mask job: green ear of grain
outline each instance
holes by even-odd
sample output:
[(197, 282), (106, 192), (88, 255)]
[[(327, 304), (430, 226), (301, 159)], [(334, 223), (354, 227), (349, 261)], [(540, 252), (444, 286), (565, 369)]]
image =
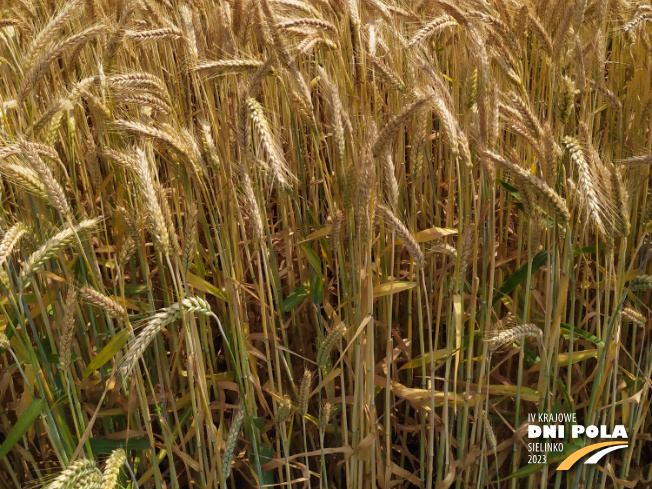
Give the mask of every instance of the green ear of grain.
[(85, 371), (83, 378), (87, 378), (89, 375), (103, 366), (114, 357), (117, 352), (122, 348), (129, 338), (129, 332), (125, 329), (123, 329), (110, 340), (109, 342), (88, 365)]
[(45, 401), (39, 398), (33, 400), (21, 415), (10, 431), (0, 449), (0, 460), (4, 458), (34, 423), (41, 413), (45, 405)]

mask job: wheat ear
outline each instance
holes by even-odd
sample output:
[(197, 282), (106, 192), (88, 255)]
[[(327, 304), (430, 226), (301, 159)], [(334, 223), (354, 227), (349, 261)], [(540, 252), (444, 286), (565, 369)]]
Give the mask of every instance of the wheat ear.
[(344, 323), (340, 323), (332, 329), (326, 337), (321, 345), (316, 358), (316, 362), (319, 368), (325, 368), (331, 352), (337, 343), (346, 331), (346, 327)]
[(119, 369), (122, 376), (127, 377), (131, 372), (135, 365), (154, 338), (163, 328), (179, 319), (182, 314), (197, 312), (206, 315), (213, 315), (210, 305), (205, 300), (197, 297), (191, 297), (185, 298), (178, 303), (162, 309), (150, 317), (147, 321), (147, 323), (140, 334), (129, 348)]
[(514, 341), (530, 337), (531, 338), (540, 338), (543, 334), (542, 330), (536, 326), (531, 324), (523, 324), (508, 329), (491, 332), (486, 340), (489, 350), (492, 353), (512, 344)]
[(299, 392), (298, 412), (303, 416), (307, 415), (310, 396), (310, 391), (313, 377), (313, 373), (309, 370), (305, 368)]
[(404, 224), (386, 207), (379, 204), (376, 207), (378, 215), (385, 221), (392, 231), (396, 233), (403, 242), (418, 267), (423, 267), (425, 262), (424, 255), (417, 242)]
[(70, 207), (63, 189), (48, 166), (42, 160), (33, 146), (22, 141), (20, 144), (22, 152), (34, 170), (39, 176), (44, 185), (45, 191), (51, 204), (55, 207), (64, 218), (68, 217), (71, 213)]
[(79, 293), (83, 299), (91, 303), (104, 310), (112, 316), (121, 318), (125, 317), (127, 313), (124, 307), (114, 300), (95, 290), (86, 286), (80, 289)]
[(74, 317), (77, 299), (77, 292), (71, 287), (67, 295), (64, 307), (64, 314), (62, 322), (59, 358), (59, 364), (63, 372), (67, 372), (70, 370), (71, 360), (72, 346), (74, 339)]
[(18, 222), (11, 227), (5, 234), (0, 243), (0, 266), (2, 266), (6, 261), (16, 245), (24, 235), (29, 231), (25, 224)]
[(105, 466), (99, 489), (115, 489), (120, 470), (126, 461), (126, 452), (121, 448), (113, 451), (105, 463)]
[(244, 406), (240, 406), (235, 414), (230, 427), (225, 446), (224, 454), (222, 462), (222, 467), (224, 479), (227, 480), (231, 472), (231, 464), (234, 458), (236, 445), (245, 415), (245, 410)]
[(644, 326), (646, 322), (645, 316), (639, 312), (633, 309), (629, 308), (624, 308), (621, 312), (621, 316), (625, 319), (638, 326)]
[(46, 261), (73, 241), (78, 233), (84, 230), (95, 226), (102, 218), (95, 218), (82, 221), (73, 227), (69, 227), (53, 236), (37, 249), (27, 260), (22, 267), (19, 279), (20, 290), (25, 288), (30, 277)]
[(417, 113), (431, 101), (435, 94), (430, 94), (423, 96), (419, 96), (412, 102), (405, 107), (385, 125), (377, 137), (372, 147), (372, 152), (375, 157), (379, 157), (387, 145), (389, 144), (400, 127), (407, 119)]
[(94, 461), (87, 459), (78, 459), (71, 464), (64, 470), (51, 482), (43, 489), (81, 489), (80, 481), (93, 472), (97, 473), (98, 470)]
[(633, 278), (629, 283), (629, 288), (633, 291), (637, 291), (652, 290), (652, 275), (641, 274)]

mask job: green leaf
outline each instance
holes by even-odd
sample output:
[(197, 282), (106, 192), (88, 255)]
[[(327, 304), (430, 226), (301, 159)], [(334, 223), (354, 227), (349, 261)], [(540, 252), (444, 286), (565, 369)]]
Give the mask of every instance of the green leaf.
[(14, 426), (11, 429), (0, 449), (0, 460), (4, 458), (28, 430), (39, 416), (45, 405), (45, 400), (38, 398), (33, 400), (21, 415)]
[(325, 293), (324, 288), (324, 281), (322, 277), (318, 276), (313, 280), (311, 284), (310, 295), (312, 302), (318, 305), (323, 303)]
[(265, 429), (265, 421), (263, 418), (259, 417), (252, 417), (251, 420), (254, 426), (260, 431), (264, 431)]
[(519, 201), (514, 203), (514, 204), (519, 210), (523, 211), (524, 207), (522, 203), (522, 198), (519, 191), (514, 187), (507, 182), (499, 179), (497, 179), (498, 183), (506, 189), (510, 195)]
[[(259, 454), (260, 464), (264, 465), (273, 461), (274, 459), (274, 451), (272, 445), (264, 443), (260, 446)], [(270, 470), (266, 471), (262, 471), (262, 478), (260, 486), (263, 487), (269, 487), (273, 486), (275, 482), (274, 477), (275, 470)]]
[(228, 300), (227, 299), (224, 293), (219, 289), (205, 280), (188, 272), (187, 276), (187, 280), (189, 285), (196, 289), (212, 295), (224, 301)]
[(308, 243), (302, 243), (301, 248), (305, 254), (310, 264), (317, 274), (321, 277), (322, 275), (322, 264), (320, 259), (316, 253), (312, 249)]
[[(594, 335), (577, 327), (573, 327), (573, 331), (574, 341), (580, 338), (586, 340), (594, 344), (599, 347), (604, 347), (604, 342)], [(571, 327), (565, 323), (561, 323), (560, 328), (562, 333), (565, 338), (570, 338)]]
[(91, 438), (89, 441), (93, 454), (109, 454), (118, 448), (122, 448), (126, 450), (144, 450), (150, 447), (149, 439), (142, 438), (130, 438), (127, 440), (121, 440), (102, 438)]
[[(523, 281), (527, 278), (528, 270), (528, 264), (526, 263), (509, 276), (503, 283), (500, 288), (499, 291), (494, 298), (493, 303), (494, 304), (510, 293)], [(548, 252), (545, 250), (539, 253), (533, 258), (531, 266), (531, 272), (533, 276), (547, 261)]]
[(115, 356), (115, 355), (127, 341), (129, 337), (129, 333), (125, 328), (117, 334), (111, 340), (98, 354), (89, 364), (86, 369), (83, 378), (87, 378), (90, 374), (104, 365)]
[(300, 285), (286, 297), (282, 304), (282, 308), (284, 312), (288, 312), (299, 306), (308, 296), (308, 288), (304, 285)]

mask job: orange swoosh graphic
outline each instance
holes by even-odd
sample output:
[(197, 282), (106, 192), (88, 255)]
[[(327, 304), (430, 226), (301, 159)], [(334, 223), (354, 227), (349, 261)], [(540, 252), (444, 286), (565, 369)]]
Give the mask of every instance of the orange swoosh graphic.
[(590, 445), (582, 448), (573, 453), (562, 462), (557, 469), (562, 471), (570, 469), (577, 461), (583, 457), (588, 454), (596, 451), (602, 448), (615, 445), (624, 445), (628, 443), (625, 439), (624, 441), (604, 442)]

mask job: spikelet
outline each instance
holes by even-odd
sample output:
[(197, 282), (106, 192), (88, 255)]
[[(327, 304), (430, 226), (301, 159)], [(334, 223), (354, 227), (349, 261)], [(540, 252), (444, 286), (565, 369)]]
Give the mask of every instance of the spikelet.
[(609, 165), (608, 167), (610, 179), (609, 184), (615, 209), (615, 229), (623, 236), (628, 236), (630, 231), (629, 210), (627, 204), (628, 198), (627, 193), (623, 184), (619, 168), (615, 165)]
[(563, 76), (561, 83), (560, 98), (558, 102), (558, 111), (560, 119), (562, 123), (567, 123), (573, 110), (573, 100), (575, 96), (579, 92), (575, 87), (574, 83), (568, 76)]
[(72, 463), (64, 470), (51, 482), (43, 489), (82, 489), (80, 482), (90, 474), (98, 472), (95, 461), (87, 459), (78, 459)]
[(144, 31), (126, 31), (124, 37), (129, 40), (141, 42), (155, 42), (160, 40), (169, 39), (175, 40), (183, 37), (183, 32), (175, 27), (165, 27), (167, 28), (162, 28)]
[(645, 316), (639, 312), (631, 308), (624, 308), (621, 312), (622, 318), (638, 326), (644, 326), (646, 322)]
[(386, 197), (392, 209), (396, 211), (398, 210), (399, 193), (398, 183), (395, 176), (394, 169), (394, 165), (392, 160), (391, 151), (386, 150), (381, 157), (381, 162), (383, 173), (383, 179)]
[(489, 334), (485, 341), (487, 342), (488, 350), (492, 353), (510, 345), (515, 341), (527, 338), (541, 338), (543, 334), (542, 330), (536, 326), (531, 324), (523, 324), (507, 329), (494, 331)]
[(495, 455), (497, 447), (497, 442), (494, 430), (485, 412), (483, 414), (483, 425), (485, 437), (487, 443), (491, 448), (491, 450)]
[(633, 278), (629, 283), (629, 288), (633, 291), (637, 291), (652, 290), (652, 275), (641, 274)]
[(12, 253), (13, 249), (23, 236), (28, 232), (28, 228), (23, 223), (19, 222), (12, 226), (9, 230), (8, 229), (0, 242), (0, 267), (8, 260), (8, 256)]
[(319, 368), (325, 368), (327, 364), (330, 354), (333, 349), (345, 332), (346, 328), (344, 323), (340, 323), (332, 329), (326, 337), (321, 345), (316, 358), (316, 362)]
[(290, 399), (286, 397), (282, 397), (284, 398), (279, 402), (277, 409), (276, 418), (278, 423), (281, 424), (288, 420), (292, 413), (292, 405)]
[[(156, 95), (163, 99), (167, 98), (167, 91), (164, 82), (158, 77), (149, 73), (139, 72), (120, 75), (110, 77), (107, 80), (108, 85), (115, 89), (119, 89), (125, 91), (148, 91)], [(96, 77), (95, 83), (100, 83), (100, 77)]]
[(450, 15), (442, 15), (427, 24), (416, 33), (408, 43), (406, 47), (411, 48), (420, 45), (429, 38), (446, 28), (452, 26), (458, 26), (458, 24)]
[(471, 71), (467, 85), (466, 104), (467, 108), (470, 108), (477, 103), (478, 76), (478, 72), (477, 67)]
[(300, 385), (298, 407), (298, 412), (303, 416), (307, 415), (313, 374), (310, 370), (306, 369), (304, 372), (301, 384)]
[(104, 31), (104, 26), (97, 25), (90, 27), (78, 34), (73, 35), (57, 44), (49, 50), (43, 52), (26, 71), (16, 96), (17, 101), (22, 102), (29, 92), (46, 72), (48, 67), (61, 55), (67, 52), (79, 53), (78, 48)]
[(70, 369), (72, 346), (74, 339), (74, 317), (77, 299), (77, 294), (75, 290), (71, 288), (67, 295), (64, 307), (64, 314), (61, 327), (61, 334), (59, 358), (59, 365), (63, 372), (68, 372)]
[(195, 68), (195, 71), (208, 78), (230, 74), (240, 73), (252, 71), (260, 68), (263, 64), (261, 61), (245, 59), (229, 59), (227, 60), (209, 61), (198, 64)]
[(628, 166), (633, 166), (652, 165), (652, 155), (638, 155), (640, 156), (635, 156), (623, 159), (617, 160), (616, 161), (619, 165)]
[(464, 230), (460, 238), (460, 248), (458, 252), (459, 258), (459, 270), (457, 275), (458, 279), (457, 283), (455, 285), (456, 289), (452, 292), (460, 293), (463, 289), (468, 271), (472, 264), (472, 256), (475, 249), (474, 244), (474, 233), (473, 228), (469, 227)]
[(378, 204), (376, 210), (379, 216), (385, 221), (392, 231), (396, 233), (401, 239), (418, 267), (420, 268), (424, 266), (425, 260), (424, 255), (417, 242), (403, 223), (386, 207)]
[(169, 254), (170, 250), (170, 236), (161, 205), (154, 184), (154, 177), (151, 170), (149, 159), (146, 154), (142, 149), (136, 148), (136, 157), (133, 161), (131, 168), (138, 176), (139, 188), (145, 210), (145, 216), (148, 227), (151, 234), (154, 238), (161, 252), (165, 255)]
[(64, 218), (68, 217), (71, 213), (70, 207), (64, 191), (60, 184), (55, 178), (51, 170), (43, 161), (32, 145), (21, 141), (19, 144), (23, 154), (30, 164), (32, 168), (39, 176), (44, 185), (46, 193), (50, 202), (60, 213)]
[(244, 406), (240, 406), (234, 416), (230, 427), (225, 446), (222, 463), (223, 475), (225, 480), (228, 479), (231, 472), (231, 464), (235, 454), (235, 450), (240, 431), (244, 420), (245, 414)]
[(6, 350), (10, 349), (10, 342), (4, 330), (0, 332), (0, 352)]
[(394, 136), (398, 131), (402, 124), (409, 118), (417, 113), (429, 103), (433, 98), (435, 94), (429, 94), (427, 95), (419, 96), (412, 102), (405, 107), (385, 125), (377, 137), (372, 147), (372, 152), (375, 157), (379, 157), (388, 144), (392, 141)]
[(374, 185), (375, 171), (375, 165), (368, 150), (365, 147), (362, 161), (357, 165), (352, 165), (349, 167), (354, 176), (348, 184), (355, 183), (354, 206), (354, 212), (356, 227), (358, 229), (360, 238), (363, 242), (367, 240), (369, 229), (369, 202), (371, 198)]
[(266, 169), (273, 177), (274, 183), (278, 185), (282, 188), (288, 188), (294, 178), (273, 136), (270, 125), (266, 118), (262, 107), (258, 101), (252, 97), (248, 97), (246, 102), (248, 107), (253, 128), (256, 134), (262, 150), (266, 164)]
[(4, 161), (0, 167), (0, 174), (9, 181), (26, 190), (30, 193), (42, 199), (49, 200), (45, 190), (45, 186), (36, 172), (30, 168), (20, 164)]
[(94, 227), (102, 218), (95, 218), (82, 221), (73, 227), (69, 227), (53, 236), (37, 249), (27, 260), (23, 265), (21, 271), (19, 278), (19, 289), (21, 290), (25, 288), (31, 275), (49, 259), (68, 245), (73, 242), (77, 233), (89, 228)]
[(280, 8), (295, 9), (306, 13), (315, 16), (320, 15), (314, 8), (307, 4), (299, 0), (269, 0), (269, 2), (275, 9)]
[(95, 290), (89, 287), (85, 286), (80, 289), (79, 292), (82, 298), (87, 301), (104, 310), (112, 316), (117, 317), (125, 317), (127, 313), (124, 307), (114, 300)]
[(120, 372), (123, 377), (127, 377), (131, 372), (149, 344), (153, 341), (154, 337), (165, 327), (179, 319), (182, 313), (184, 314), (197, 312), (206, 315), (213, 315), (210, 305), (205, 300), (197, 297), (190, 297), (183, 299), (179, 302), (160, 310), (149, 318), (141, 333), (132, 344), (129, 348), (120, 367)]
[(182, 269), (186, 272), (188, 272), (196, 255), (198, 231), (198, 209), (195, 203), (193, 204), (189, 211), (186, 221), (182, 260)]
[(149, 94), (118, 93), (117, 93), (113, 95), (116, 102), (135, 104), (142, 106), (150, 107), (154, 110), (163, 114), (171, 114), (171, 109), (166, 101), (156, 96)]
[(517, 177), (518, 183), (528, 187), (535, 195), (539, 195), (546, 202), (548, 209), (552, 211), (560, 223), (565, 226), (570, 222), (570, 215), (565, 202), (547, 183), (533, 175), (526, 170), (498, 155), (488, 151), (484, 151), (483, 155), (497, 164), (503, 169), (512, 173)]
[(342, 225), (344, 222), (346, 215), (343, 210), (338, 210), (333, 215), (331, 223), (331, 227), (328, 238), (331, 251), (334, 255), (337, 251), (339, 246)]
[(34, 57), (40, 54), (50, 45), (53, 38), (55, 38), (55, 33), (61, 29), (66, 23), (74, 18), (80, 12), (76, 7), (80, 4), (80, 0), (71, 0), (62, 7), (58, 14), (51, 18), (47, 25), (35, 36), (26, 52), (25, 57), (28, 65), (32, 65), (34, 61)]
[(310, 53), (315, 46), (322, 44), (329, 48), (333, 50), (337, 50), (337, 45), (332, 41), (323, 37), (322, 35), (318, 34), (313, 34), (308, 36), (307, 36), (297, 45), (297, 49), (300, 54), (306, 55)]
[(367, 58), (378, 72), (394, 86), (399, 92), (404, 93), (406, 92), (406, 86), (405, 84), (398, 74), (393, 71), (383, 60), (373, 55), (369, 54)]
[(602, 218), (602, 214), (600, 208), (600, 202), (595, 187), (596, 176), (592, 171), (578, 142), (567, 135), (564, 139), (564, 144), (569, 152), (571, 160), (577, 169), (578, 173), (578, 188), (581, 201), (585, 205), (588, 212), (596, 225), (604, 235), (608, 234)]
[(278, 23), (277, 28), (282, 30), (286, 30), (298, 27), (299, 28), (308, 28), (322, 30), (326, 30), (336, 34), (337, 30), (335, 26), (329, 22), (320, 19), (314, 18), (300, 18), (298, 19), (294, 19)]
[(115, 128), (140, 137), (146, 137), (152, 139), (154, 142), (170, 149), (182, 156), (192, 160), (198, 157), (193, 147), (189, 147), (188, 142), (178, 136), (177, 132), (173, 127), (166, 124), (162, 124), (156, 127), (133, 121), (121, 120), (115, 120), (110, 124)]
[(324, 95), (328, 106), (330, 110), (331, 120), (334, 133), (334, 140), (340, 164), (344, 164), (345, 156), (345, 129), (342, 121), (343, 107), (336, 86), (327, 73), (321, 66), (317, 66), (317, 71), (320, 77), (320, 81), (324, 89)]
[(319, 421), (319, 426), (321, 430), (325, 430), (330, 421), (332, 414), (332, 404), (328, 401), (324, 401), (321, 409)]
[(105, 463), (105, 466), (99, 489), (115, 489), (120, 471), (121, 467), (126, 463), (126, 452), (121, 448), (113, 451)]

